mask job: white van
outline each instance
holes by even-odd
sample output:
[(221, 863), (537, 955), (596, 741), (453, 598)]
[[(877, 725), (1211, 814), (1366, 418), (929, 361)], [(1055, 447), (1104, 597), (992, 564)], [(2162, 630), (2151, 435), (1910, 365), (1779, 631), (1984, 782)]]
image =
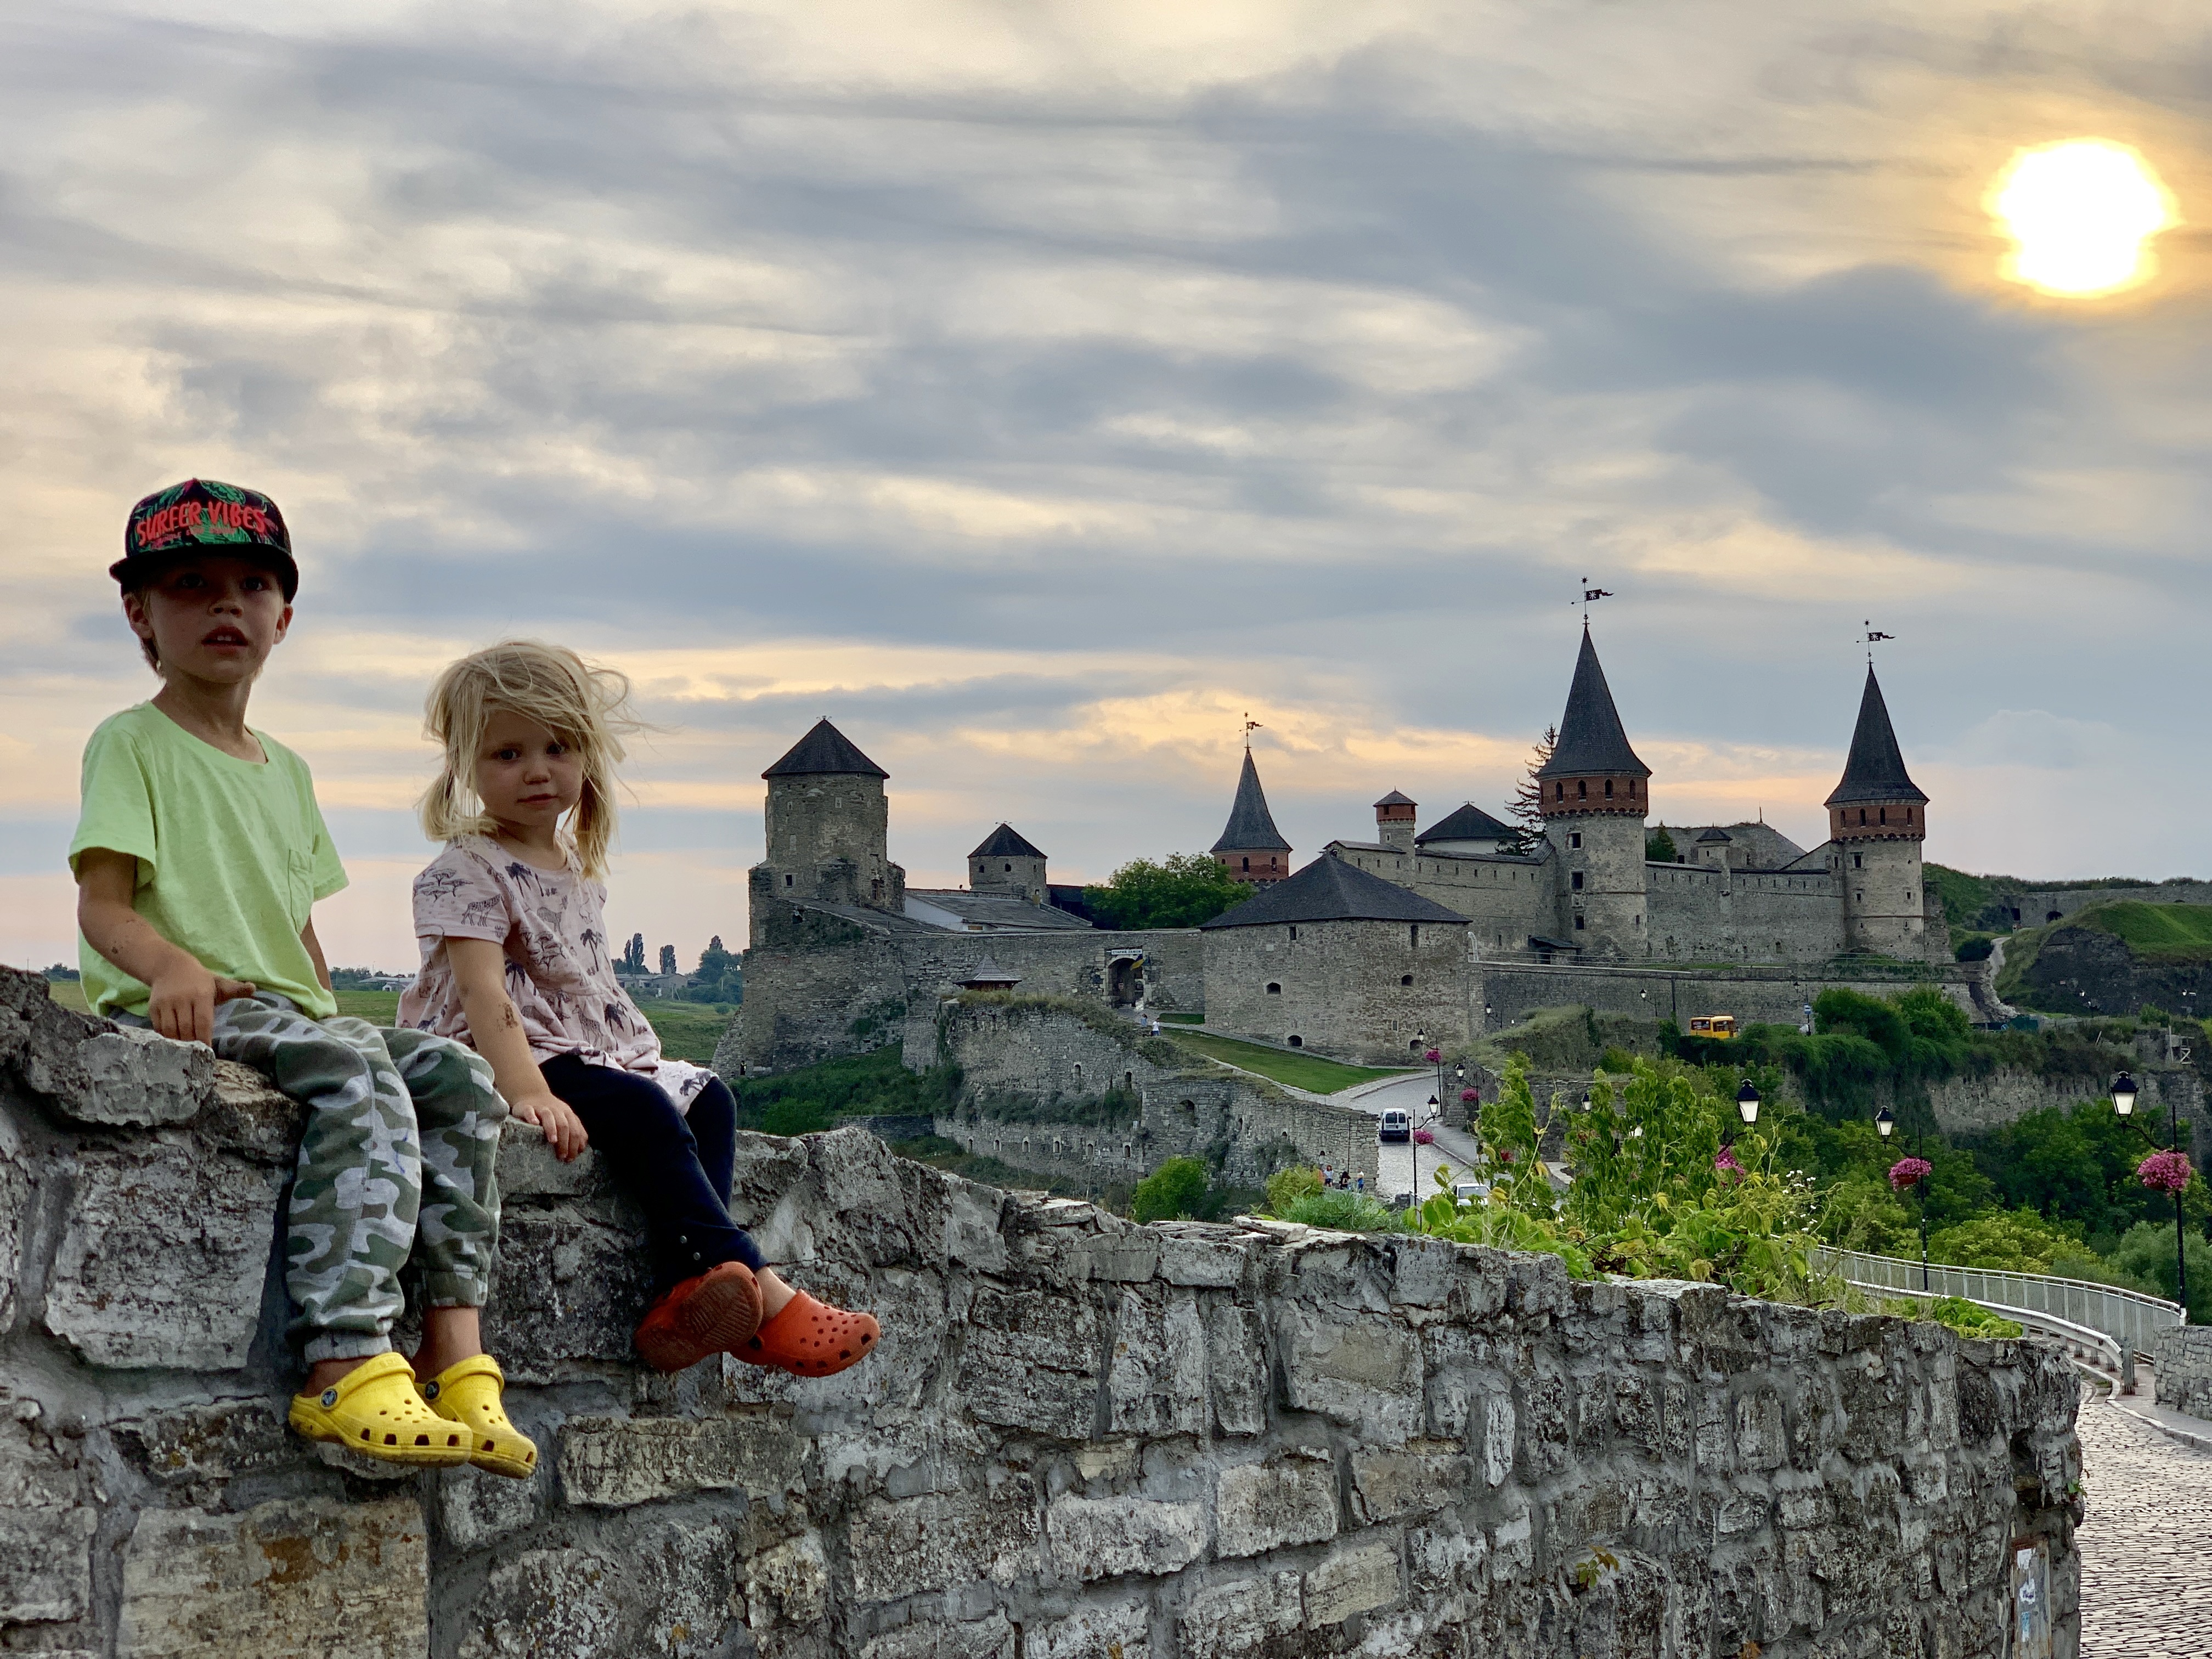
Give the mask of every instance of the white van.
[(1411, 1139), (1411, 1127), (1409, 1115), (1404, 1109), (1387, 1109), (1380, 1115), (1378, 1125), (1378, 1142), (1409, 1142)]

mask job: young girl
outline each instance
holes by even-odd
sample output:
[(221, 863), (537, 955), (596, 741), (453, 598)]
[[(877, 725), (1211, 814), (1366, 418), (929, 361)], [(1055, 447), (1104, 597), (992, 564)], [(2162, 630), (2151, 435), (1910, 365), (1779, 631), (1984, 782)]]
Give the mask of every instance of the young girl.
[(427, 702), (427, 731), (444, 749), (443, 768), (421, 804), (427, 834), (447, 844), (413, 884), (422, 967), (399, 1008), (398, 1024), (459, 1038), (485, 1057), (514, 1117), (538, 1127), (564, 1162), (592, 1144), (647, 1215), (655, 1297), (633, 1339), (642, 1358), (661, 1371), (682, 1370), (717, 1351), (806, 1376), (829, 1376), (865, 1358), (880, 1334), (873, 1316), (834, 1310), (784, 1283), (727, 1212), (734, 1161), (734, 1099), (710, 1070), (662, 1057), (656, 1035), (616, 979), (604, 929), (604, 866), (615, 823), (611, 780), (623, 733), (639, 729), (627, 710), (628, 680), (567, 650), (533, 641), (506, 641), (459, 660), (441, 675)]

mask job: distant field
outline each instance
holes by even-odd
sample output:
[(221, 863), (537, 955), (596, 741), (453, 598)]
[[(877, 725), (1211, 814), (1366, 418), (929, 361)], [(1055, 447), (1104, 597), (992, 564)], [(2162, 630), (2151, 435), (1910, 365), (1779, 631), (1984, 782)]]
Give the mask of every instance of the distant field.
[[(732, 1006), (647, 1000), (640, 1007), (660, 1036), (664, 1052), (671, 1057), (704, 1065), (711, 1062), (716, 1044), (735, 1011)], [(334, 993), (340, 1013), (366, 1019), (378, 1025), (389, 1025), (395, 1017), (400, 993), (389, 991), (340, 990)], [(49, 993), (55, 1002), (82, 1012), (88, 1008), (81, 984), (74, 982), (49, 981)]]
[(1208, 1033), (1176, 1031), (1162, 1033), (1175, 1043), (1291, 1086), (1316, 1093), (1331, 1094), (1364, 1083), (1401, 1074), (1401, 1068), (1372, 1068), (1351, 1066), (1307, 1054), (1292, 1054)]

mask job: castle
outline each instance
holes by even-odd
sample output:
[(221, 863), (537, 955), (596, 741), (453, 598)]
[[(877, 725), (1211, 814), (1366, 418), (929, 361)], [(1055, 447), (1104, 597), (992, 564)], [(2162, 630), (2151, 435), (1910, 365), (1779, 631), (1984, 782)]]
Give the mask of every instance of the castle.
[(1950, 965), (1940, 908), (1921, 876), (1927, 799), (1910, 778), (1870, 664), (1843, 777), (1828, 799), (1830, 839), (1808, 852), (1764, 823), (1684, 828), (1672, 862), (1646, 856), (1651, 773), (1629, 742), (1586, 623), (1555, 745), (1537, 774), (1544, 831), (1533, 843), (1471, 803), (1419, 832), (1416, 802), (1394, 790), (1376, 803), (1376, 840), (1336, 840), (1295, 871), (1247, 747), (1228, 824), (1212, 853), (1254, 896), (1197, 929), (1112, 931), (1092, 927), (1077, 890), (1049, 883), (1045, 854), (1002, 822), (971, 853), (965, 889), (915, 890), (888, 855), (887, 775), (825, 718), (767, 771), (767, 857), (750, 872), (751, 936), (737, 1059), (786, 1066), (893, 1041), (908, 1017), (963, 987), (994, 985), (1152, 1009), (1203, 1012), (1208, 1028), (1366, 1059), (1387, 1059), (1494, 1029), (1534, 1007), (1571, 1002), (1656, 1018), (1723, 1011), (1793, 1020), (1816, 986), (1909, 976), (1948, 980), (1963, 1003), (1967, 976)]

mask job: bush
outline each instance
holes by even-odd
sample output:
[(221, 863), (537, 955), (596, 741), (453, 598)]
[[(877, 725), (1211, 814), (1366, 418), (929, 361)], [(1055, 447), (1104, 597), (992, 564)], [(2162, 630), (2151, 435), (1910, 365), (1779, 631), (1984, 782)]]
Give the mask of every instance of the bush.
[(1269, 1215), (1280, 1218), (1289, 1218), (1288, 1211), (1301, 1200), (1323, 1192), (1323, 1183), (1318, 1170), (1308, 1165), (1297, 1164), (1279, 1170), (1270, 1176), (1266, 1184), (1267, 1205)]
[[(2176, 1298), (2176, 1241), (2172, 1220), (2145, 1220), (2130, 1228), (2106, 1259), (2112, 1268), (2135, 1280), (2153, 1293), (2171, 1300)], [(2199, 1233), (2192, 1230), (2187, 1236), (2186, 1265), (2190, 1291), (2188, 1301), (2189, 1322), (2193, 1324), (2212, 1322), (2212, 1249)]]
[(1085, 902), (1103, 927), (1117, 929), (1178, 928), (1196, 927), (1252, 896), (1253, 890), (1234, 879), (1224, 866), (1206, 854), (1171, 854), (1161, 861), (1137, 859), (1116, 869), (1106, 885), (1085, 888)]
[(2079, 1252), (2081, 1242), (2076, 1231), (2051, 1224), (2034, 1211), (1996, 1211), (1933, 1233), (1929, 1243), (1929, 1260), (1962, 1267), (2048, 1274), (2056, 1256)]
[(1943, 1297), (1917, 1310), (1916, 1316), (1944, 1325), (1962, 1336), (1982, 1340), (2014, 1340), (2023, 1336), (2023, 1328), (2019, 1322), (2000, 1316), (1976, 1304), (1957, 1297)]
[(828, 1130), (841, 1116), (890, 1115), (932, 1115), (948, 1110), (957, 1092), (959, 1073), (950, 1066), (915, 1073), (902, 1066), (898, 1046), (893, 1045), (861, 1055), (840, 1058), (762, 1079), (741, 1079), (735, 1088), (738, 1127), (792, 1136)]
[(1207, 1166), (1199, 1159), (1184, 1157), (1168, 1159), (1137, 1184), (1132, 1197), (1131, 1218), (1140, 1223), (1193, 1217), (1202, 1209), (1209, 1182)]

